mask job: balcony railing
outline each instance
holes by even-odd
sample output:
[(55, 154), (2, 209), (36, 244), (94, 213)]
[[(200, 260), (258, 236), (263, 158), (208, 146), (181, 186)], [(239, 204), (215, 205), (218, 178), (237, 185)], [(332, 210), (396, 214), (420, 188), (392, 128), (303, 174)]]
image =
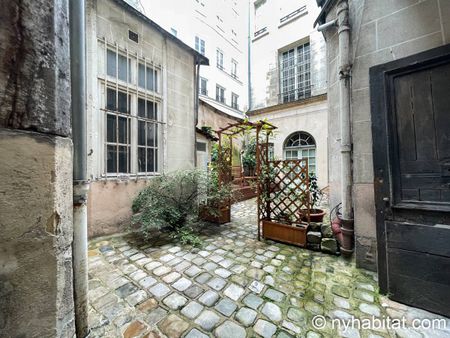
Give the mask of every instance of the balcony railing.
[(299, 14), (305, 11), (306, 11), (306, 5), (305, 5), (283, 17), (280, 19), (280, 23), (283, 23), (287, 21), (293, 17), (294, 17)]
[(267, 27), (265, 27), (261, 29), (255, 32), (254, 31), (254, 36), (255, 38), (265, 33), (266, 31), (267, 33)]
[(311, 89), (312, 85), (308, 85), (303, 87), (287, 91), (281, 92), (283, 93), (278, 94), (279, 103), (286, 103), (300, 100), (305, 99), (311, 97)]

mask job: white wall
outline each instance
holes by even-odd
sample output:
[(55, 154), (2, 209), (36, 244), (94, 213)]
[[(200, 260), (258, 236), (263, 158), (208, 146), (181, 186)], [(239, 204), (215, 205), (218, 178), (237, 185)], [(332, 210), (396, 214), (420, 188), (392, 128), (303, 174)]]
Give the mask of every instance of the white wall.
[(326, 101), (323, 100), (318, 103), (312, 103), (301, 106), (293, 107), (275, 111), (259, 114), (250, 118), (251, 121), (255, 121), (265, 119), (277, 127), (274, 133), (274, 137), (269, 141), (274, 143), (274, 155), (276, 159), (284, 159), (283, 147), (286, 140), (293, 132), (304, 131), (313, 136), (316, 142), (316, 174), (318, 179), (318, 183), (321, 188), (328, 186), (328, 165), (327, 136), (328, 132), (327, 123), (327, 116), (328, 114)]
[[(309, 41), (311, 49), (311, 66), (312, 96), (326, 93), (326, 55), (325, 42), (321, 33), (316, 32), (313, 28), (314, 21), (320, 11), (315, 0), (286, 0), (280, 1), (272, 0), (256, 1), (262, 3), (259, 7), (252, 6), (251, 15), (251, 34), (252, 38), (251, 53), (251, 70), (252, 104), (251, 110), (274, 105), (278, 103), (279, 85), (279, 52)], [(306, 12), (280, 24), (280, 19), (298, 9), (306, 4)], [(264, 28), (266, 27), (267, 32), (255, 38), (254, 33)]]
[[(240, 0), (191, 0), (187, 1), (173, 0), (148, 0), (142, 2), (145, 14), (168, 31), (174, 28), (177, 32), (177, 37), (191, 47), (195, 49), (195, 36), (198, 36), (205, 41), (205, 55), (210, 61), (210, 66), (201, 68), (200, 75), (208, 80), (208, 96), (215, 99), (216, 89), (216, 83), (226, 89), (225, 96), (227, 105), (231, 105), (231, 92), (236, 93), (239, 97), (238, 104), (241, 111), (247, 111), (248, 89), (247, 85), (248, 43), (248, 2)], [(216, 48), (222, 49), (224, 56), (224, 71), (216, 67)], [(237, 71), (238, 81), (231, 77), (231, 59), (238, 61), (238, 67)]]

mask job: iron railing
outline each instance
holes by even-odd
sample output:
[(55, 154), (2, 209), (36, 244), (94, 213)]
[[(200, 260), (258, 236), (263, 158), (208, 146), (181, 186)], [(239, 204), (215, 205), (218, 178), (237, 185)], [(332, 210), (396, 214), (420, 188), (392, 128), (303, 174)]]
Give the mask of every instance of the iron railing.
[(283, 23), (287, 21), (293, 17), (305, 11), (306, 11), (306, 5), (303, 6), (296, 10), (283, 17), (280, 19), (280, 23)]
[(300, 88), (298, 88), (291, 90), (285, 91), (278, 94), (278, 99), (279, 103), (284, 103), (291, 102), (304, 99), (311, 97), (311, 91), (312, 85), (308, 85)]
[(254, 31), (254, 36), (255, 38), (261, 35), (266, 32), (267, 32), (267, 27), (265, 27), (261, 29), (255, 32)]

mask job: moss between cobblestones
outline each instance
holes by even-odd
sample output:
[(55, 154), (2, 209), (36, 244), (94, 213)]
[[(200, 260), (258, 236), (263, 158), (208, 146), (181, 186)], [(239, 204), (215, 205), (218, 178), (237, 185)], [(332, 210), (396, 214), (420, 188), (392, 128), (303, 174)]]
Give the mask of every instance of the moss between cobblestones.
[[(100, 239), (90, 242), (90, 256), (95, 262), (99, 259), (109, 261), (108, 246), (113, 247), (115, 251), (131, 253), (134, 248), (138, 248), (137, 252), (144, 252), (146, 256), (157, 262), (172, 250), (171, 255), (185, 259), (189, 257), (197, 257), (200, 250), (221, 252), (221, 256), (247, 268), (253, 260), (263, 263), (261, 269), (251, 268), (241, 273), (236, 273), (225, 279), (245, 288), (246, 292), (236, 303), (237, 308), (230, 318), (234, 323), (237, 311), (246, 306), (242, 301), (250, 291), (246, 286), (255, 279), (264, 283), (265, 276), (272, 276), (275, 281), (275, 289), (287, 293), (282, 302), (275, 302), (264, 295), (269, 288), (268, 284), (259, 295), (264, 301), (276, 303), (280, 308), (284, 319), (301, 328), (299, 336), (304, 337), (308, 331), (315, 331), (310, 323), (315, 314), (304, 309), (309, 308), (308, 304), (317, 304), (327, 318), (337, 307), (334, 303), (333, 285), (343, 285), (348, 289), (351, 308), (348, 312), (359, 317), (368, 316), (359, 310), (359, 306), (363, 301), (354, 297), (354, 292), (358, 285), (366, 284), (374, 286), (373, 275), (355, 268), (352, 262), (340, 258), (268, 241), (258, 242), (247, 235), (248, 231), (243, 233), (244, 225), (237, 222), (233, 224), (205, 229), (209, 234), (202, 237), (204, 243), (202, 250), (186, 246), (180, 246), (173, 251), (174, 243), (167, 239), (163, 234), (153, 239), (151, 244), (142, 242), (132, 236), (124, 235)], [(112, 322), (118, 324), (121, 332), (125, 331), (127, 320), (146, 320), (150, 314), (144, 315), (138, 307), (130, 309), (107, 325), (101, 324), (95, 336), (99, 337), (106, 332), (113, 336)], [(199, 328), (195, 321), (183, 316), (181, 310), (170, 310), (162, 300), (155, 303), (161, 316), (165, 317), (171, 314), (175, 314), (183, 319), (189, 327), (183, 336), (193, 328)], [(94, 263), (90, 272), (91, 284), (94, 289), (107, 288), (111, 286), (110, 275), (98, 274)], [(295, 321), (288, 317), (289, 308), (298, 308), (306, 313), (306, 321), (301, 323)], [(122, 276), (121, 269), (128, 264), (137, 265), (126, 256), (111, 265)], [(318, 331), (323, 337), (336, 336), (337, 332), (329, 327)], [(379, 296), (376, 288), (374, 292), (361, 289), (374, 295), (374, 304), (379, 306)], [(282, 327), (280, 321), (276, 334), (285, 334), (289, 331)], [(262, 268), (271, 264), (276, 269), (271, 273), (266, 272)], [(256, 336), (251, 325), (246, 330), (248, 337)], [(254, 324), (258, 319), (271, 320), (258, 311)], [(281, 249), (272, 254), (268, 251), (271, 246)], [(220, 324), (230, 319), (220, 314)], [(124, 274), (127, 281), (134, 283), (130, 274)], [(274, 266), (272, 260), (280, 262), (279, 266)], [(201, 283), (202, 289), (208, 289), (207, 285)], [(188, 278), (193, 282), (198, 275)], [(209, 274), (215, 275), (214, 268)], [(163, 277), (155, 276), (158, 281)], [(380, 310), (384, 315), (384, 310), (381, 306)], [(169, 263), (162, 263), (173, 268)], [(255, 226), (250, 224), (246, 228)], [(214, 306), (209, 309), (215, 311)], [(258, 255), (261, 260), (255, 259)]]

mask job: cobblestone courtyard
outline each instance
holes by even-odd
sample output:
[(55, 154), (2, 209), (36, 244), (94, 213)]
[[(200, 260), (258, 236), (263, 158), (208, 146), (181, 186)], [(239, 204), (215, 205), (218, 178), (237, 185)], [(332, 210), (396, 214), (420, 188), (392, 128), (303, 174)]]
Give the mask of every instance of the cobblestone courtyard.
[(377, 331), (350, 329), (346, 331), (331, 328), (330, 319), (326, 328), (319, 330), (312, 327), (312, 318), (316, 315), (340, 319), (377, 317), (406, 318), (407, 324), (416, 318), (439, 318), (438, 316), (393, 302), (377, 294), (376, 274), (355, 268), (354, 263), (333, 256), (272, 242), (257, 241), (256, 215), (255, 200), (233, 204), (231, 224), (208, 227), (202, 237), (204, 244), (200, 249), (176, 245), (162, 236), (146, 243), (129, 236), (116, 236), (91, 242), (89, 253), (89, 285), (91, 337), (180, 337), (197, 338), (210, 336), (235, 338), (246, 337), (336, 337), (450, 337), (450, 320), (446, 319), (447, 329), (441, 331), (401, 329), (389, 332), (381, 329)]

